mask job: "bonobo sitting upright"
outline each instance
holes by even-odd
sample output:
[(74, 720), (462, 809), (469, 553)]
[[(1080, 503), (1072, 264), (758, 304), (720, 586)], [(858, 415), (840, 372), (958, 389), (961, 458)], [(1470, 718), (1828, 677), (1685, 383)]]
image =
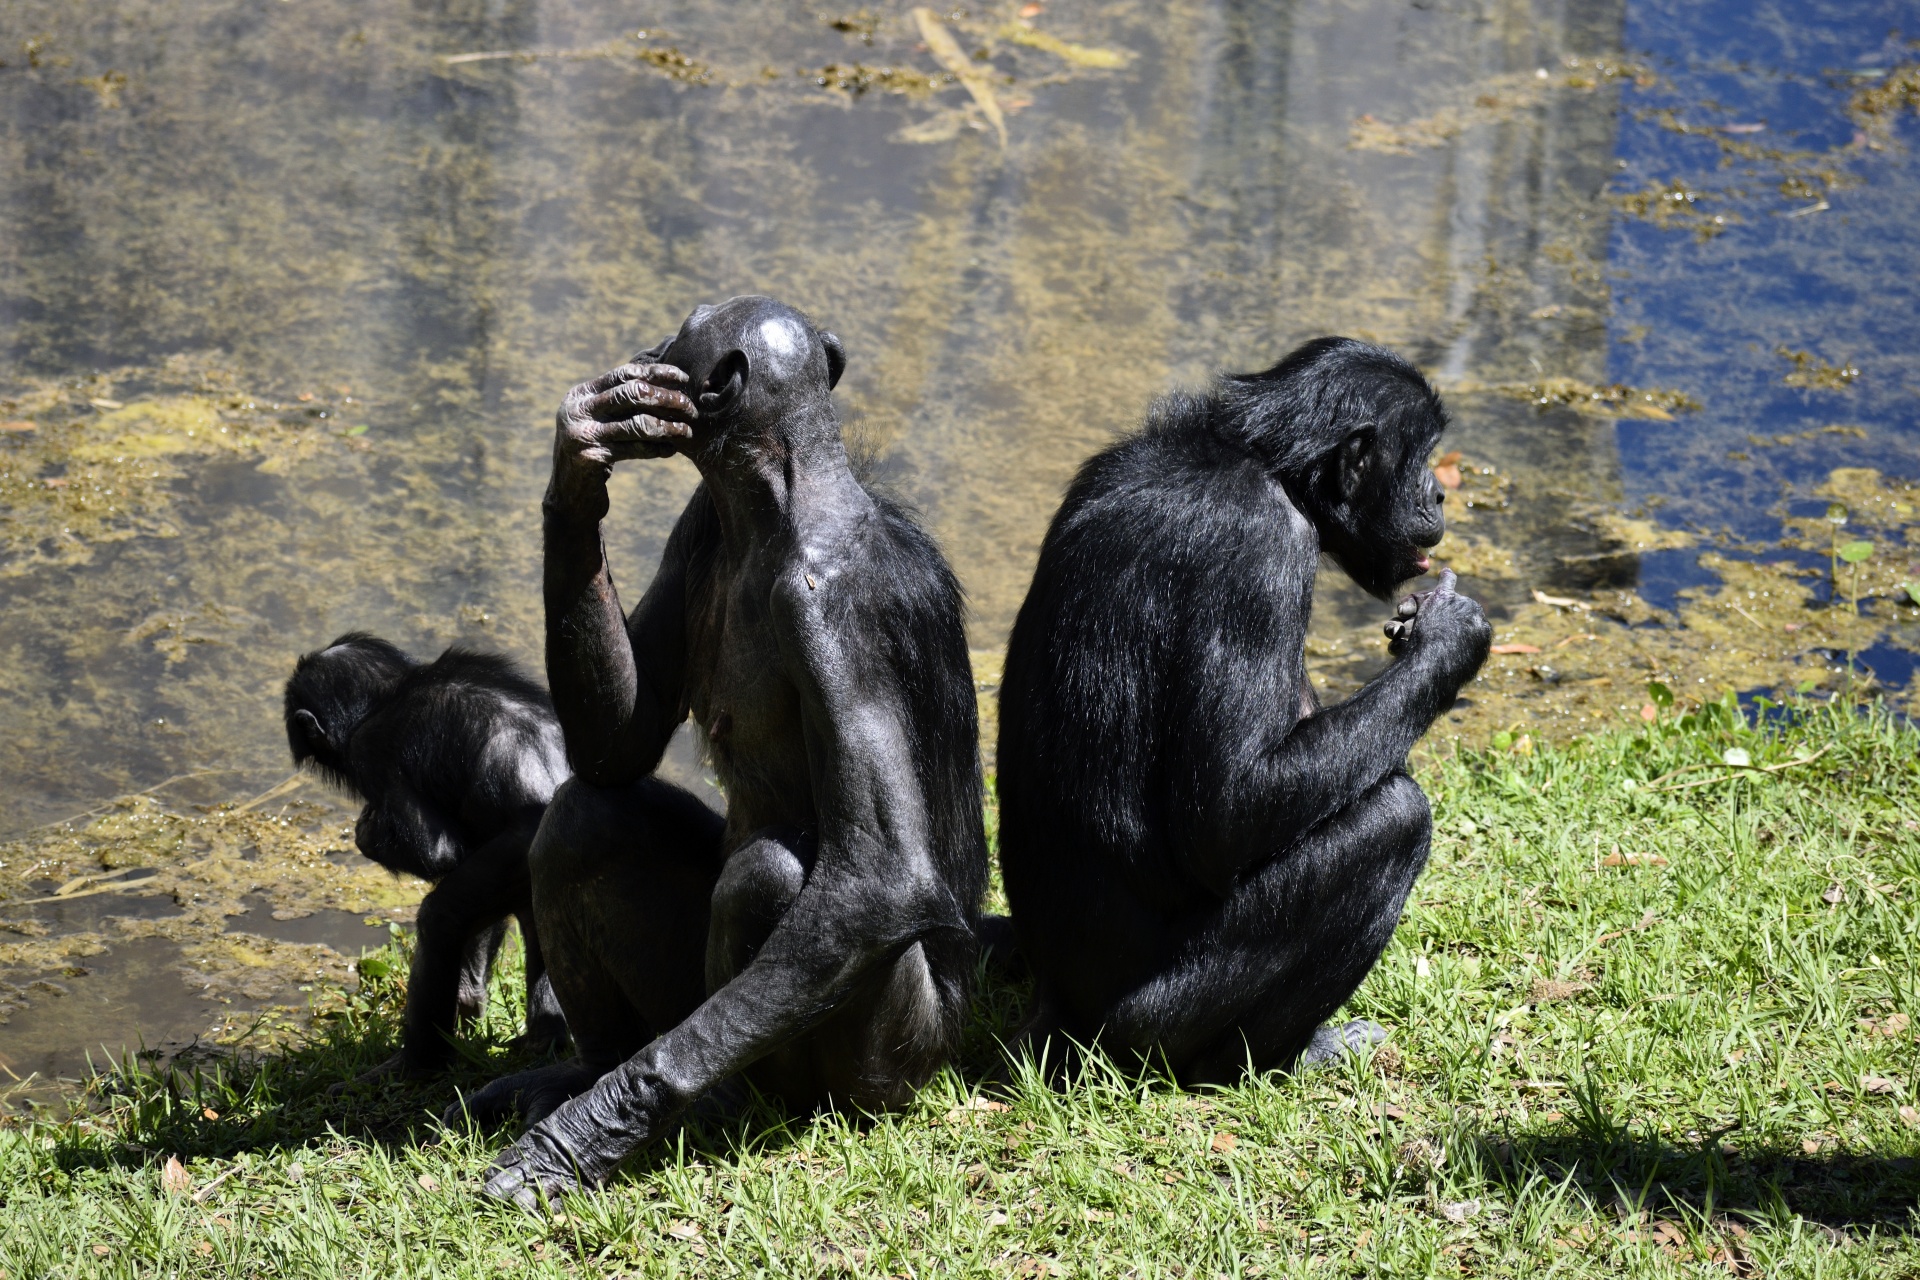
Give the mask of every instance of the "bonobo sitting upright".
[[(743, 297), (696, 309), (671, 341), (571, 391), (560, 410), (544, 524), (548, 673), (575, 776), (555, 794), (533, 848), (534, 901), (553, 981), (580, 1054), (578, 1061), (497, 1080), (465, 1104), (476, 1119), (497, 1119), (517, 1107), (532, 1126), (494, 1165), (487, 1192), (524, 1203), (606, 1177), (623, 1157), (661, 1138), (694, 1101), (737, 1072), (794, 1104), (898, 1105), (944, 1061), (956, 1044), (976, 951), (975, 925), (986, 876), (975, 705), (958, 586), (939, 551), (898, 506), (865, 488), (851, 472), (829, 394), (845, 363), (839, 341), (769, 298)], [(617, 460), (687, 455), (703, 479), (671, 534), (653, 584), (624, 618), (601, 544), (609, 473)], [(728, 798), (725, 818), (650, 773), (691, 711)]]
[(1423, 550), (1441, 540), (1443, 491), (1425, 464), (1447, 421), (1437, 395), (1414, 368), (1384, 349), (1327, 337), (1307, 344), (1264, 373), (1223, 378), (1205, 395), (1175, 395), (1156, 405), (1143, 430), (1086, 462), (1045, 537), (1033, 583), (1012, 632), (1002, 685), (998, 753), (1002, 867), (1018, 943), (1038, 982), (1030, 1041), (1056, 1031), (1167, 1066), (1182, 1082), (1223, 1082), (1244, 1071), (1320, 1061), (1385, 1035), (1371, 1023), (1320, 1026), (1357, 988), (1386, 946), (1429, 849), (1430, 809), (1404, 767), (1409, 750), (1485, 661), (1491, 632), (1477, 603), (1455, 593), (1453, 575), (1403, 602), (1388, 629), (1396, 662), (1344, 703), (1321, 710), (1308, 682), (1303, 651), (1316, 564), (1323, 553), (1379, 598), (1430, 567)]
[(434, 882), (419, 908), (400, 1050), (360, 1078), (427, 1075), (450, 1062), (455, 1028), (477, 1020), (485, 1008), (488, 975), (510, 917), (519, 917), (526, 956), (527, 1020), (524, 1042), (547, 1049), (565, 1039), (564, 1020), (547, 981), (531, 901), (526, 852), (545, 805), (567, 773), (560, 733), (547, 694), (504, 658), (452, 648), (432, 663), (418, 664), (389, 642), (356, 631), (300, 659), (284, 693), (285, 723), (293, 757), (366, 801), (355, 830), (360, 852), (387, 868)]

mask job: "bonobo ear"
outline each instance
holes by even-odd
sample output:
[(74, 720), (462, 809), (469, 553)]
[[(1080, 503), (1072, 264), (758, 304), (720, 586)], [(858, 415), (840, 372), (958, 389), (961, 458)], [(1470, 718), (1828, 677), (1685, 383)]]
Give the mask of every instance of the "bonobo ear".
[(309, 746), (325, 746), (327, 742), (325, 730), (318, 718), (309, 710), (302, 708), (293, 713), (293, 722), (299, 727)]
[(822, 331), (818, 336), (827, 354), (829, 387), (830, 391), (836, 386), (846, 366), (847, 358), (841, 341), (831, 332)]
[(1366, 483), (1371, 473), (1376, 442), (1372, 430), (1361, 430), (1350, 435), (1339, 447), (1340, 483), (1344, 495), (1349, 501), (1357, 496)]

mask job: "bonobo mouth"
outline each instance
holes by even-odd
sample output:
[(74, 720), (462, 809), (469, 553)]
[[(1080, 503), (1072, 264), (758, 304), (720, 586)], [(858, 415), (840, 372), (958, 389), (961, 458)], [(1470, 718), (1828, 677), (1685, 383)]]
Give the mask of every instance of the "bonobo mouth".
[(1413, 563), (1421, 575), (1427, 573), (1431, 570), (1431, 559), (1426, 553), (1416, 553)]

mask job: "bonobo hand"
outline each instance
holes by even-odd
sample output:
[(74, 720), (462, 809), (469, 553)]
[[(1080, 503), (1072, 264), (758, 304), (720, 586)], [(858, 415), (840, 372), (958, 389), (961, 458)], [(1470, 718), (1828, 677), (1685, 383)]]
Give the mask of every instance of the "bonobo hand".
[(1452, 569), (1445, 569), (1435, 587), (1406, 597), (1397, 607), (1395, 620), (1385, 625), (1391, 655), (1437, 651), (1442, 664), (1462, 684), (1476, 672), (1488, 654), (1492, 631), (1478, 602), (1455, 591), (1457, 579)]
[(619, 1072), (602, 1079), (601, 1086), (563, 1104), (532, 1127), (493, 1162), (483, 1189), (487, 1195), (532, 1209), (566, 1191), (602, 1183), (626, 1155), (652, 1142), (666, 1129), (652, 1093), (642, 1081), (627, 1080)]
[(545, 505), (559, 513), (598, 520), (607, 510), (605, 484), (615, 462), (629, 459), (666, 457), (693, 435), (689, 423), (699, 416), (696, 406), (678, 387), (687, 383), (685, 371), (654, 359), (666, 348), (664, 343), (629, 362), (569, 390), (558, 413), (552, 474)]

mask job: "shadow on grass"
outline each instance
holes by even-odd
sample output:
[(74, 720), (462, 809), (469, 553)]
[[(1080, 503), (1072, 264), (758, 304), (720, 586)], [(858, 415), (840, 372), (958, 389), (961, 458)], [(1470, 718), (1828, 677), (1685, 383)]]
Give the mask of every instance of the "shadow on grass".
[(1728, 1149), (1713, 1141), (1692, 1147), (1646, 1139), (1595, 1141), (1579, 1135), (1482, 1136), (1489, 1177), (1514, 1189), (1539, 1179), (1555, 1186), (1570, 1179), (1598, 1205), (1611, 1207), (1619, 1219), (1652, 1224), (1668, 1220), (1705, 1222), (1721, 1216), (1783, 1224), (1796, 1217), (1834, 1232), (1915, 1235), (1915, 1210), (1920, 1201), (1920, 1160), (1834, 1151), (1815, 1155), (1765, 1144)]
[[(63, 1169), (145, 1167), (161, 1156), (230, 1158), (243, 1152), (269, 1154), (343, 1136), (391, 1149), (438, 1143), (443, 1110), (504, 1075), (557, 1059), (508, 1046), (507, 1039), (463, 1038), (451, 1069), (433, 1078), (361, 1084), (355, 1078), (398, 1048), (406, 967), (404, 950), (363, 971), (362, 984), (343, 1005), (316, 1020), (306, 1038), (257, 1052), (240, 1047), (161, 1062), (134, 1052), (89, 1083), (57, 1137), (56, 1161)], [(694, 1107), (681, 1126), (631, 1166), (641, 1174), (676, 1150), (723, 1158), (746, 1148), (767, 1155), (791, 1143), (805, 1118), (738, 1081), (730, 1081)], [(1006, 982), (987, 971), (983, 961), (955, 1069), (969, 1087), (988, 1090), (1007, 1073), (1001, 1049), (1029, 992), (1025, 983)]]

